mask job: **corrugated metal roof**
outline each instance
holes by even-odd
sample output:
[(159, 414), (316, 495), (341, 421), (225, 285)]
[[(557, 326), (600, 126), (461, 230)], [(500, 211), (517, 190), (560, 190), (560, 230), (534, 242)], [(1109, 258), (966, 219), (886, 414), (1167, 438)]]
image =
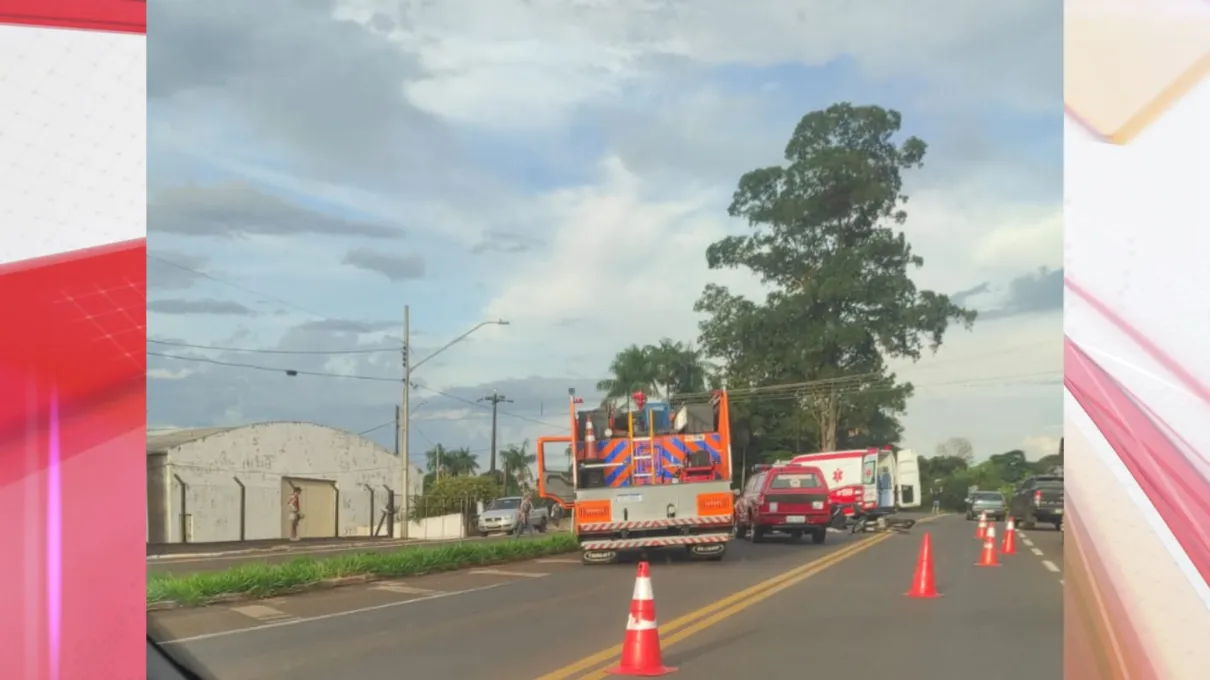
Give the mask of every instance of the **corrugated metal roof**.
[(186, 429), (150, 434), (147, 438), (147, 454), (153, 454), (165, 453), (169, 450), (199, 439), (237, 429), (236, 427), (217, 427), (213, 428), (204, 428)]

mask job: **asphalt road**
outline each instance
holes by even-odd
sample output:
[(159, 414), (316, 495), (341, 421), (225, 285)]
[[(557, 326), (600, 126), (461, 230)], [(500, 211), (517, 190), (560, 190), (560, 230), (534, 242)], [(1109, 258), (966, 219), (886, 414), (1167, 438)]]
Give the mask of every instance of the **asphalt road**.
[[(944, 517), (904, 535), (870, 538), (831, 533), (828, 544), (736, 542), (724, 562), (653, 561), (652, 574), (666, 663), (679, 666), (681, 678), (891, 677), (901, 680), (965, 677), (1048, 680), (1062, 678), (1062, 550), (1058, 533), (1039, 528), (995, 569), (975, 568), (979, 547), (973, 536), (974, 526), (957, 517)], [(634, 565), (586, 567), (567, 557), (489, 569), (436, 575), (393, 584), (346, 588), (254, 603), (152, 614), (148, 624), (169, 642), (168, 649), (187, 654), (221, 680), (328, 680), (333, 677), (514, 680), (596, 678), (617, 658), (634, 581)], [(905, 599), (922, 533), (932, 532), (940, 599)]]

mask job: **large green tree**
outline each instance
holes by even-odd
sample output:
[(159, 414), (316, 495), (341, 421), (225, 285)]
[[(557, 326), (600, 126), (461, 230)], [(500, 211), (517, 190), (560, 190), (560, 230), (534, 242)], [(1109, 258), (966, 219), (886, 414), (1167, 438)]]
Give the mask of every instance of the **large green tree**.
[(741, 177), (728, 213), (749, 223), (750, 233), (723, 238), (707, 248), (706, 258), (710, 269), (747, 269), (769, 289), (764, 301), (749, 300), (717, 284), (707, 285), (694, 309), (708, 316), (701, 324), (700, 345), (707, 355), (721, 362), (729, 387), (801, 383), (803, 388), (781, 404), (782, 415), (808, 416), (818, 450), (833, 450), (841, 443), (880, 439), (882, 444), (899, 440), (898, 415), (903, 412), (913, 387), (888, 371), (885, 358), (919, 359), (925, 351), (936, 351), (952, 321), (970, 327), (976, 316), (941, 294), (916, 288), (910, 273), (924, 264), (899, 229), (906, 219), (902, 172), (922, 166), (927, 145), (915, 136), (900, 140), (901, 118), (897, 111), (842, 103), (803, 116), (785, 148), (785, 165), (756, 169)]

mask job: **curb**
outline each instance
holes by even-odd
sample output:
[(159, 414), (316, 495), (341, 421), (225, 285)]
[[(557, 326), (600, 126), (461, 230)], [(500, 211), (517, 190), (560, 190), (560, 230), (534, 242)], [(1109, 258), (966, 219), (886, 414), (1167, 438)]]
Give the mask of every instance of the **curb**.
[(245, 602), (351, 586), (363, 585), (375, 582), (421, 577), (439, 573), (451, 573), (468, 569), (522, 562), (552, 556), (569, 554), (579, 549), (572, 550), (551, 552), (514, 559), (489, 560), (473, 564), (464, 565), (449, 569), (437, 569), (405, 575), (390, 575), (363, 574), (331, 578), (255, 595), (248, 593), (233, 593), (215, 596), (195, 604), (186, 604), (171, 600), (166, 600), (147, 603), (146, 612), (158, 612), (185, 609), (194, 609), (218, 605)]

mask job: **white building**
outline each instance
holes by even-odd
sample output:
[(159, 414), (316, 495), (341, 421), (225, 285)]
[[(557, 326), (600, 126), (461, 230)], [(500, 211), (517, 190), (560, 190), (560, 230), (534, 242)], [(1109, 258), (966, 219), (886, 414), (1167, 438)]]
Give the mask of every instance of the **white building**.
[[(378, 527), (392, 490), (397, 493), (405, 483), (411, 496), (420, 493), (423, 475), (411, 465), (405, 479), (399, 457), (369, 439), (335, 428), (300, 422), (271, 422), (234, 427), (180, 430), (149, 435), (147, 442), (148, 516), (148, 543), (209, 542), (274, 539), (289, 537), (287, 501), (292, 487), (300, 488), (300, 538), (369, 535)], [(389, 531), (384, 522), (378, 535)]]

